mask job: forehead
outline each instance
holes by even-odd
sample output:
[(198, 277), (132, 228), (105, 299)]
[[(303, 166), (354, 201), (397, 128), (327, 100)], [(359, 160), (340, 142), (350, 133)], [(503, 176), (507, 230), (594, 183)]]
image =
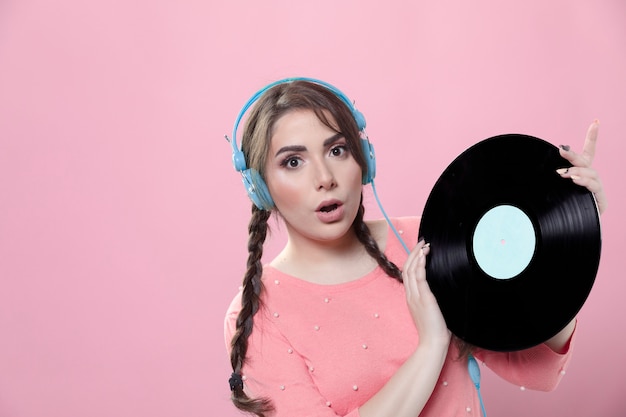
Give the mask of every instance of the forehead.
[[(328, 126), (321, 121), (313, 110), (303, 109), (297, 109), (289, 112), (283, 115), (276, 121), (272, 130), (271, 141), (271, 147), (280, 146), (289, 143), (314, 141), (317, 140), (322, 141), (333, 135), (339, 131)], [(334, 118), (325, 110), (324, 115), (332, 126), (336, 125)]]

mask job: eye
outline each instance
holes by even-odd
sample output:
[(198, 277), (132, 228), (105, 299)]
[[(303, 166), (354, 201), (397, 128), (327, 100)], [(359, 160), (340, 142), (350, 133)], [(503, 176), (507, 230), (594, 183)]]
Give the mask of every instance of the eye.
[(286, 168), (293, 169), (297, 168), (301, 165), (302, 161), (299, 157), (294, 156), (290, 156), (286, 158), (281, 162), (281, 166)]
[(332, 156), (336, 157), (340, 157), (345, 155), (347, 151), (346, 145), (338, 145), (331, 148), (330, 153)]

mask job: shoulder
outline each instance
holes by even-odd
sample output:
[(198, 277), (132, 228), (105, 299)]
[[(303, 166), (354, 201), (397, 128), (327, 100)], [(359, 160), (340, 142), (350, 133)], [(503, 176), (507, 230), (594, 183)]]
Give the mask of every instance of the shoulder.
[(403, 264), (406, 259), (407, 254), (402, 243), (410, 250), (415, 246), (418, 240), (420, 221), (421, 217), (415, 216), (407, 216), (403, 217), (395, 217), (388, 219), (395, 230), (390, 227), (385, 219), (379, 220), (371, 223), (379, 230), (377, 235), (373, 232), (373, 234), (388, 259), (399, 266)]
[(419, 229), (421, 217), (415, 216), (409, 216), (405, 217), (399, 217), (391, 219), (392, 223), (405, 242), (409, 248), (413, 248), (417, 242), (419, 237)]
[[(392, 217), (389, 219), (394, 226), (399, 230), (402, 229), (406, 229), (407, 231), (411, 231), (415, 230), (416, 234), (419, 227), (421, 216), (404, 216), (402, 217)], [(370, 229), (373, 236), (379, 235), (383, 235), (388, 233), (388, 222), (383, 218), (372, 220), (367, 220), (366, 223)]]
[(224, 320), (224, 337), (227, 349), (230, 351), (230, 343), (234, 334), (236, 330), (236, 321), (238, 316), (241, 309), (242, 292), (241, 288), (234, 297), (227, 308)]
[(411, 233), (417, 236), (419, 228), (421, 217), (419, 216), (407, 216), (401, 217), (390, 218), (395, 227), (399, 230), (403, 230), (404, 233)]

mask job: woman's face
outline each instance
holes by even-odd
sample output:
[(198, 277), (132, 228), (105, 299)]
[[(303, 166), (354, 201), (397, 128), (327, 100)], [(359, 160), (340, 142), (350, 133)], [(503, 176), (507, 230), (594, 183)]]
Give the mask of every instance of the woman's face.
[[(265, 178), (271, 195), (278, 210), (286, 223), (292, 244), (301, 239), (321, 243), (334, 242), (344, 237), (350, 229), (360, 205), (362, 186), (362, 172), (360, 167), (347, 149), (345, 138), (321, 122), (312, 110), (296, 110), (283, 115), (275, 124), (265, 170)], [(332, 125), (334, 120), (327, 114)]]

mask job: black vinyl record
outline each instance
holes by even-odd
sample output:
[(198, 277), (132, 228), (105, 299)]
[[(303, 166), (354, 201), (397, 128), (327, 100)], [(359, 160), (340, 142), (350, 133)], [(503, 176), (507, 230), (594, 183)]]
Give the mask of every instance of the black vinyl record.
[(594, 196), (588, 190), (557, 174), (555, 170), (572, 165), (559, 155), (558, 148), (541, 139), (522, 134), (507, 134), (486, 139), (469, 148), (454, 160), (440, 176), (429, 196), (423, 212), (419, 235), (432, 245), (427, 264), (427, 280), (438, 302), (449, 329), (459, 338), (477, 347), (498, 351), (510, 351), (524, 349), (544, 342), (562, 330), (576, 315), (589, 295), (599, 266), (601, 246), (600, 220)]

